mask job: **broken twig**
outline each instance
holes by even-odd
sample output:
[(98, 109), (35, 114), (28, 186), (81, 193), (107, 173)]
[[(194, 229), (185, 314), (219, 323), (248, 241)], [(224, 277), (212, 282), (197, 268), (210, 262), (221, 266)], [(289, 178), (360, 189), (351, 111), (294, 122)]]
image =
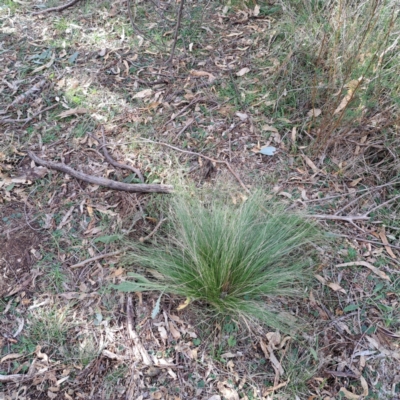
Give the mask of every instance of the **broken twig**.
[(142, 243), (150, 239), (158, 230), (163, 222), (167, 220), (167, 218), (162, 218), (162, 216), (160, 220), (155, 227), (152, 232), (145, 237), (142, 237), (138, 240)]
[(85, 265), (91, 262), (99, 260), (107, 257), (111, 257), (119, 254), (123, 252), (123, 250), (118, 250), (120, 251), (108, 252), (110, 253), (101, 254), (97, 256), (90, 258), (78, 263), (73, 265), (68, 268), (70, 269), (74, 269)]
[(46, 161), (40, 158), (34, 153), (32, 151), (28, 151), (28, 155), (36, 164), (65, 173), (75, 178), (89, 183), (106, 187), (116, 190), (131, 192), (154, 193), (171, 193), (173, 190), (173, 186), (160, 184), (129, 184), (95, 176), (90, 175), (77, 171), (62, 163), (58, 163), (50, 161)]
[[(102, 127), (101, 126), (102, 131), (102, 135), (103, 141), (102, 146), (102, 150), (105, 157), (108, 162), (115, 167), (129, 170), (136, 174), (142, 183), (144, 182), (144, 178), (139, 169), (136, 168), (125, 164), (119, 163), (112, 158), (108, 152), (106, 145), (104, 132), (104, 128)], [(95, 139), (100, 143), (100, 142), (96, 137)]]
[(74, 5), (80, 1), (81, 0), (71, 0), (69, 2), (57, 7), (48, 8), (40, 11), (34, 12), (33, 11), (32, 15), (37, 15), (45, 13), (54, 12), (60, 12)]

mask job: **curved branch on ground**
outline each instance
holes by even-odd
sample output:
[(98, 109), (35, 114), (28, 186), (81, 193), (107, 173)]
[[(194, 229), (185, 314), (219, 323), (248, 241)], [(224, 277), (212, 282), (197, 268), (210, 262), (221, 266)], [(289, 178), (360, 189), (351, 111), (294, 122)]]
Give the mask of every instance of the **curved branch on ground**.
[(80, 1), (81, 0), (71, 0), (71, 1), (60, 6), (56, 7), (48, 8), (40, 11), (34, 12), (33, 11), (32, 15), (37, 15), (45, 13), (54, 12), (60, 12), (74, 5)]
[(95, 176), (90, 175), (77, 171), (70, 167), (62, 163), (58, 163), (50, 161), (46, 161), (40, 158), (34, 153), (32, 151), (28, 151), (28, 155), (36, 164), (65, 173), (75, 178), (89, 183), (106, 187), (112, 189), (130, 192), (155, 193), (172, 193), (173, 189), (173, 186), (160, 184), (129, 184)]

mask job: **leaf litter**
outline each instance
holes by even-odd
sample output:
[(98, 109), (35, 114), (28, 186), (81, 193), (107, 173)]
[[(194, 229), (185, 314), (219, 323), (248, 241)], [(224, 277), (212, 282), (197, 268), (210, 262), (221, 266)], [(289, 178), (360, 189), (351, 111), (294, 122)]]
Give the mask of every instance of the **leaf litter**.
[[(238, 350), (229, 348), (223, 326), (216, 328), (217, 337), (226, 348), (223, 354), (234, 356), (220, 359), (212, 355), (199, 327), (189, 299), (171, 299), (160, 294), (146, 295), (134, 302), (135, 327), (140, 333), (141, 345), (150, 356), (147, 365), (128, 342), (125, 305), (128, 300), (121, 295), (101, 293), (106, 282), (118, 282), (128, 272), (118, 266), (118, 255), (70, 268), (98, 255), (114, 253), (121, 243), (102, 239), (123, 231), (132, 241), (147, 236), (155, 226), (154, 221), (132, 217), (146, 208), (146, 196), (115, 192), (80, 183), (62, 174), (42, 170), (32, 174), (20, 173), (21, 160), (27, 148), (34, 146), (50, 159), (58, 158), (89, 173), (105, 174), (116, 179), (128, 179), (130, 175), (107, 164), (98, 146), (88, 133), (95, 133), (98, 121), (108, 124), (111, 132), (110, 146), (140, 166), (149, 181), (166, 180), (185, 164), (193, 180), (206, 186), (215, 180), (232, 182), (230, 174), (195, 157), (182, 155), (181, 163), (175, 164), (176, 155), (164, 149), (138, 143), (131, 147), (135, 135), (127, 126), (138, 126), (151, 138), (166, 139), (172, 144), (229, 160), (240, 172), (246, 186), (259, 185), (270, 177), (276, 179), (282, 199), (292, 205), (339, 195), (336, 211), (356, 199), (361, 180), (357, 173), (348, 176), (349, 185), (334, 177), (346, 171), (346, 165), (337, 160), (335, 173), (328, 175), (318, 160), (301, 155), (304, 165), (291, 161), (286, 138), (301, 144), (304, 137), (299, 126), (281, 127), (285, 122), (256, 111), (259, 104), (275, 106), (275, 100), (260, 92), (258, 70), (252, 63), (270, 56), (266, 47), (273, 18), (262, 16), (263, 5), (255, 5), (253, 10), (220, 9), (210, 14), (206, 29), (192, 40), (192, 55), (181, 52), (170, 70), (159, 61), (160, 56), (143, 35), (136, 46), (128, 48), (127, 25), (123, 26), (120, 13), (100, 7), (94, 11), (103, 25), (97, 22), (77, 40), (60, 43), (62, 51), (51, 49), (47, 41), (58, 37), (57, 17), (50, 14), (33, 26), (20, 11), (11, 16), (18, 30), (26, 24), (34, 40), (32, 47), (24, 49), (27, 56), (44, 56), (26, 65), (34, 79), (26, 78), (10, 63), (19, 57), (9, 42), (9, 52), (0, 54), (2, 64), (7, 66), (1, 73), (2, 82), (1, 123), (5, 127), (0, 158), (3, 202), (8, 206), (27, 200), (27, 210), (18, 207), (2, 215), (2, 230), (9, 233), (15, 252), (5, 247), (7, 256), (24, 255), (21, 268), (2, 267), (7, 276), (5, 293), (12, 298), (2, 317), (2, 344), (6, 343), (12, 351), (3, 354), (1, 368), (19, 376), (28, 368), (32, 379), (29, 389), (33, 396), (43, 395), (38, 383), (48, 382), (47, 396), (87, 397), (92, 390), (104, 396), (111, 392), (122, 398), (129, 392), (138, 399), (151, 391), (153, 398), (250, 398), (271, 398), (298, 384), (285, 365), (294, 347), (318, 363), (318, 368), (307, 381), (308, 395), (337, 396), (339, 391), (349, 398), (359, 398), (375, 390), (373, 378), (366, 380), (361, 373), (381, 369), (380, 354), (397, 361), (395, 332), (385, 333), (383, 308), (395, 310), (397, 302), (396, 288), (381, 286), (372, 277), (391, 285), (396, 270), (374, 244), (354, 239), (360, 232), (349, 229), (339, 231), (352, 237), (343, 241), (344, 247), (355, 250), (360, 261), (347, 261), (348, 254), (333, 255), (323, 251), (328, 264), (339, 267), (335, 272), (326, 267), (318, 275), (330, 291), (316, 290), (314, 300), (306, 294), (305, 301), (294, 304), (312, 324), (297, 341), (280, 339), (277, 333), (259, 331), (260, 346), (250, 345), (242, 332), (236, 338)], [(56, 344), (39, 349), (40, 338), (32, 337), (33, 352), (20, 346), (22, 337), (29, 338), (29, 328), (36, 319), (29, 305), (43, 299), (47, 301), (40, 308), (51, 310), (50, 306), (71, 307), (73, 312), (66, 320), (70, 330), (66, 349), (75, 363), (55, 352)], [(398, 240), (376, 229), (376, 235), (394, 263)], [(15, 130), (20, 140), (15, 143), (8, 120), (26, 118), (37, 115), (25, 128)], [(342, 101), (334, 113), (342, 112), (355, 95), (358, 85), (350, 82)], [(75, 7), (65, 11), (65, 18), (86, 19), (83, 9)], [(17, 379), (6, 384), (6, 394), (14, 396), (22, 386)], [(364, 203), (354, 203), (353, 213), (375, 203), (372, 195), (363, 198)], [(95, 337), (103, 337), (102, 347), (91, 352), (87, 344)], [(63, 70), (65, 81), (52, 86), (52, 73)], [(292, 54), (282, 62), (271, 62), (276, 71), (284, 72)], [(17, 305), (28, 323), (23, 324), (13, 315), (11, 306)], [(259, 378), (239, 375), (234, 369), (246, 371), (252, 368), (259, 372)], [(358, 153), (365, 154), (368, 137), (357, 141)], [(371, 294), (381, 297), (377, 305), (361, 302)], [(318, 118), (321, 110), (309, 107), (303, 115)], [(251, 148), (262, 149), (260, 142), (270, 157), (248, 153)], [(99, 44), (89, 38), (91, 28), (99, 32)], [(19, 367), (6, 355), (21, 354)], [(110, 378), (115, 371), (122, 371), (118, 382)], [(372, 352), (361, 355), (357, 343)], [(385, 260), (383, 267), (374, 267), (377, 258)], [(85, 73), (85, 66), (96, 71), (95, 76)], [(56, 105), (55, 110), (43, 111), (51, 102)], [(172, 391), (184, 381), (180, 395)], [(214, 52), (220, 45), (214, 38), (221, 37), (222, 51)], [(312, 352), (316, 338), (323, 345)], [(21, 329), (16, 338), (9, 337), (8, 332), (17, 332)], [(168, 13), (161, 4), (156, 12)], [(274, 133), (270, 138), (264, 137), (263, 131)], [(122, 28), (118, 34), (114, 29), (115, 23)], [(17, 237), (29, 231), (29, 238)], [(358, 305), (351, 311), (344, 311), (351, 305)], [(183, 369), (194, 371), (190, 377)], [(92, 354), (87, 360), (81, 354)], [(168, 39), (168, 26), (163, 32)]]

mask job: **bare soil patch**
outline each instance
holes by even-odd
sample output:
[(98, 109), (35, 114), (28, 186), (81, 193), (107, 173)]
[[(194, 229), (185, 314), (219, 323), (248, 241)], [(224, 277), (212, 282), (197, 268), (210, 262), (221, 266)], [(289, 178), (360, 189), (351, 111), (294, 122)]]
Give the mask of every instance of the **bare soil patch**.
[[(0, 272), (1, 276), (0, 285), (0, 297), (7, 297), (10, 293), (15, 294), (22, 290), (30, 290), (30, 285), (29, 281), (32, 274), (32, 269), (37, 261), (36, 257), (40, 254), (39, 249), (43, 239), (43, 235), (31, 228), (26, 221), (24, 203), (11, 202), (0, 208), (0, 251), (1, 255), (0, 260)], [(37, 225), (33, 221), (31, 226)]]

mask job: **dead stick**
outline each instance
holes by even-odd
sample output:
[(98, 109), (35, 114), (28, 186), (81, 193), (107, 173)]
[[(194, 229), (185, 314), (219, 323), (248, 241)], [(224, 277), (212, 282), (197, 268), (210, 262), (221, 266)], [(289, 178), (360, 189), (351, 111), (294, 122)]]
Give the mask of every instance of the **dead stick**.
[(367, 220), (371, 219), (366, 215), (356, 216), (343, 216), (331, 215), (318, 214), (314, 215), (306, 215), (306, 217), (314, 218), (318, 219), (335, 220), (340, 220), (352, 223), (352, 222), (360, 220)]
[[(354, 224), (354, 221), (358, 221), (362, 220), (369, 221), (370, 219), (369, 214), (400, 198), (400, 195), (398, 195), (394, 197), (377, 206), (376, 206), (364, 214), (359, 216), (354, 216), (350, 215), (350, 216), (328, 215), (319, 214), (313, 215), (307, 215), (307, 217), (330, 220), (340, 220), (348, 222)], [(348, 205), (350, 205), (355, 202), (353, 201)], [(358, 198), (365, 196), (363, 195)], [(347, 206), (344, 208), (343, 209), (347, 208)]]
[(120, 251), (108, 252), (110, 253), (101, 254), (97, 256), (90, 258), (78, 263), (73, 265), (68, 268), (73, 269), (80, 267), (81, 267), (91, 262), (99, 260), (107, 257), (111, 257), (119, 254), (123, 252), (125, 250), (118, 250)]
[(226, 165), (229, 170), (234, 176), (245, 191), (250, 194), (250, 190), (246, 187), (240, 178), (230, 165), (229, 162), (221, 160), (217, 160), (204, 155), (203, 154), (185, 150), (179, 148), (162, 142), (153, 141), (148, 139), (141, 139), (145, 142), (147, 142), (162, 145), (183, 153), (194, 155), (200, 157), (201, 157), (214, 163), (217, 163)]
[(145, 237), (142, 237), (138, 240), (142, 243), (150, 239), (158, 230), (163, 222), (167, 220), (167, 218), (161, 218), (160, 220), (155, 227), (152, 232)]
[(102, 130), (103, 143), (102, 148), (103, 153), (108, 162), (115, 167), (123, 169), (127, 169), (135, 173), (141, 181), (142, 183), (144, 182), (144, 178), (140, 171), (138, 169), (128, 165), (119, 163), (116, 161), (110, 156), (106, 147), (104, 131), (103, 125), (101, 128)]
[(399, 250), (400, 250), (400, 246), (398, 246), (390, 244), (385, 245), (384, 243), (377, 241), (367, 239), (359, 237), (354, 237), (349, 235), (339, 234), (334, 234), (334, 236), (336, 236), (350, 239), (363, 242), (369, 243), (380, 246), (388, 246), (394, 249)]
[(184, 4), (184, 0), (180, 0), (180, 6), (178, 12), (177, 25), (176, 23), (174, 38), (173, 45), (172, 47), (170, 56), (167, 62), (167, 63), (171, 63), (173, 59), (177, 42), (182, 17)]
[(65, 9), (70, 7), (79, 2), (81, 0), (71, 0), (70, 2), (66, 3), (63, 5), (56, 7), (48, 8), (44, 10), (38, 11), (31, 14), (33, 15), (37, 15), (45, 13), (54, 12), (59, 12), (65, 10)]
[(32, 152), (28, 150), (28, 155), (36, 164), (65, 173), (75, 178), (89, 183), (106, 187), (116, 190), (131, 192), (154, 193), (171, 193), (173, 190), (173, 186), (160, 184), (129, 184), (95, 176), (90, 175), (77, 171), (62, 163), (57, 163), (50, 161), (46, 161), (40, 158)]

